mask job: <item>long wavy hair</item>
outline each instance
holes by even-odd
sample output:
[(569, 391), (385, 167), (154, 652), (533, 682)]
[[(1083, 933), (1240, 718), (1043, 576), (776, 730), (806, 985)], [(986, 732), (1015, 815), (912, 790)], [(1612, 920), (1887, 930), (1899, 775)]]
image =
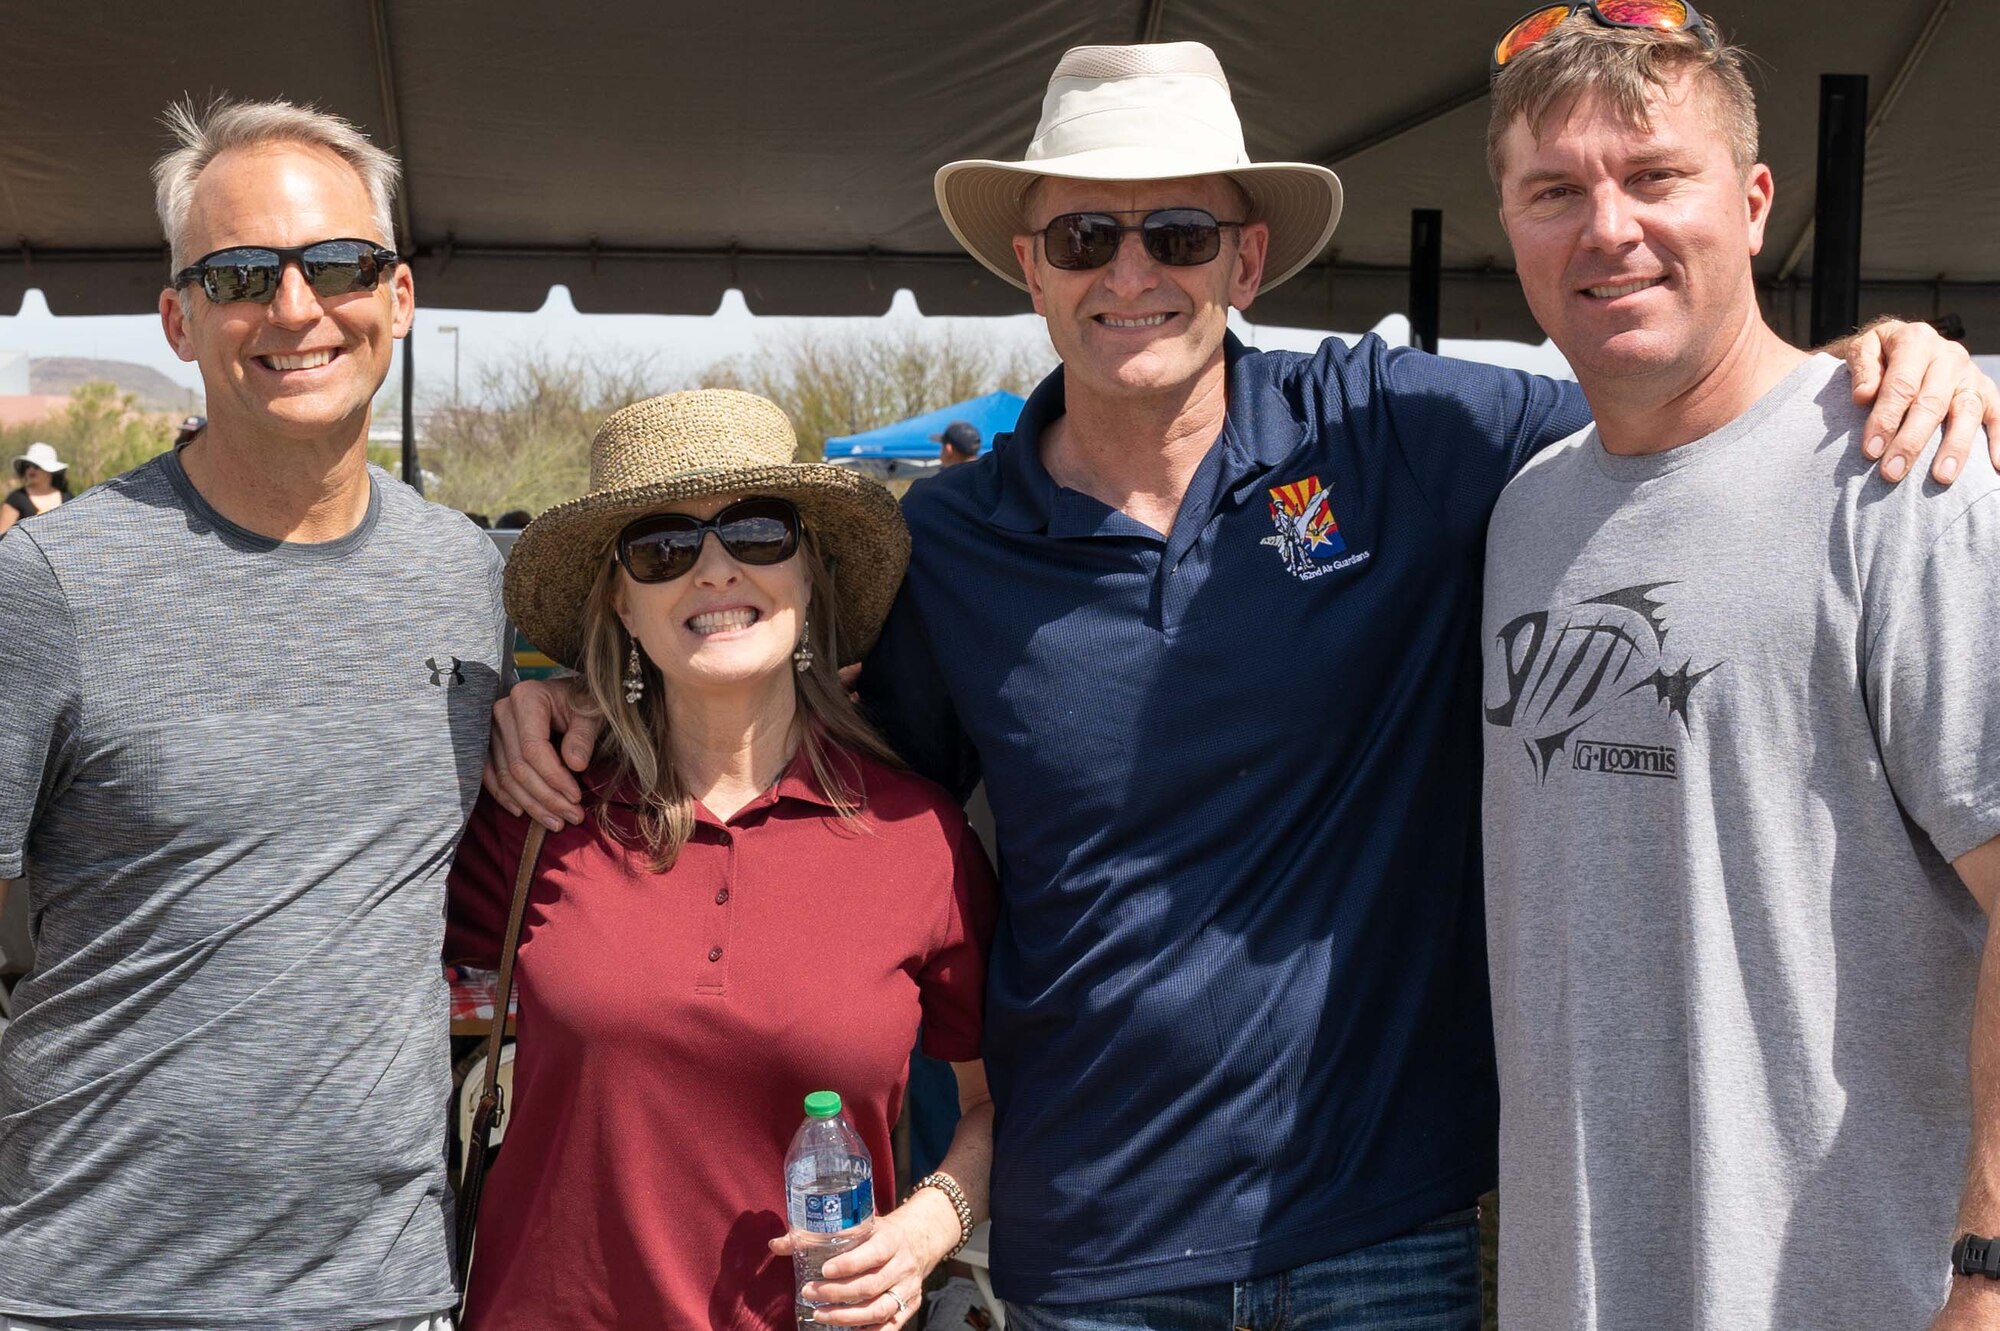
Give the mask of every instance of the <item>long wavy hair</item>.
[[(642, 648), (640, 658), (644, 689), (638, 703), (626, 701), (623, 675), (633, 643), (612, 602), (620, 567), (607, 551), (585, 604), (579, 675), (587, 694), (577, 709), (605, 720), (597, 751), (617, 764), (609, 789), (637, 791), (637, 842), (647, 849), (655, 873), (671, 868), (694, 829), (693, 798), (671, 760), (673, 745), (664, 679)], [(843, 821), (859, 827), (865, 797), (858, 769), (849, 755), (858, 753), (894, 766), (904, 765), (861, 714), (839, 678), (838, 605), (834, 579), (807, 530), (795, 558), (805, 560), (808, 586), (807, 635), (814, 656), (808, 670), (792, 673), (798, 707), (794, 722), (797, 747), (803, 751), (817, 781)], [(630, 843), (636, 838), (614, 820), (612, 800), (600, 800), (595, 814), (605, 835)]]

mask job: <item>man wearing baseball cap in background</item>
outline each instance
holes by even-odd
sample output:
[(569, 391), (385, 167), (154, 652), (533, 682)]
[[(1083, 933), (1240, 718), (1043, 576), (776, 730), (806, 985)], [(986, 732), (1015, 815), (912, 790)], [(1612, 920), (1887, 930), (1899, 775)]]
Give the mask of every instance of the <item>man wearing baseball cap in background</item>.
[(952, 421), (941, 433), (932, 437), (932, 441), (940, 444), (939, 457), (940, 468), (947, 468), (976, 460), (981, 450), (982, 440), (979, 430), (970, 421)]
[[(950, 229), (985, 266), (1029, 291), (1062, 361), (989, 454), (912, 490), (904, 505), (916, 551), (906, 584), (860, 680), (865, 701), (913, 766), (964, 795), (983, 776), (996, 820), (1003, 909), (988, 976), (987, 1056), (998, 1110), (991, 1252), (993, 1280), (1021, 1331), (1256, 1326), (1454, 1331), (1479, 1325), (1476, 1198), (1495, 1178), (1496, 1099), (1478, 878), (1478, 630), (1484, 525), (1502, 485), (1529, 455), (1588, 421), (1576, 387), (1364, 340), (1304, 354), (1256, 352), (1227, 333), (1227, 316), (1316, 257), (1341, 212), (1340, 182), (1317, 165), (1249, 162), (1223, 71), (1205, 45), (1074, 48), (1058, 64), (1026, 162), (957, 161), (937, 173), (936, 196)], [(502, 712), (489, 779), (504, 800), (581, 818), (560, 761), (538, 743), (557, 695), (538, 689)], [(1894, 334), (1919, 366), (1939, 348), (1934, 333)], [(581, 724), (565, 739), (563, 761), (582, 767), (591, 735)], [(1964, 352), (1946, 347), (1947, 380), (1966, 372)]]

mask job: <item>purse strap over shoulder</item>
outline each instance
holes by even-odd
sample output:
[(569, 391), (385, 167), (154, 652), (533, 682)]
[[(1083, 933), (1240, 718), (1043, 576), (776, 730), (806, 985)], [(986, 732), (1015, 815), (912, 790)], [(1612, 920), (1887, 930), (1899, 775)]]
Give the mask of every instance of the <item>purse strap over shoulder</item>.
[(462, 1298), (467, 1287), (478, 1208), (488, 1161), (489, 1134), (505, 1122), (505, 1101), (499, 1086), (500, 1054), (512, 992), (516, 954), (537, 859), (547, 833), (540, 823), (531, 821), (519, 864), (500, 957), (492, 1023), (486, 1038), (482, 1088), (469, 1132), (464, 1168), (457, 1199), (455, 1267)]

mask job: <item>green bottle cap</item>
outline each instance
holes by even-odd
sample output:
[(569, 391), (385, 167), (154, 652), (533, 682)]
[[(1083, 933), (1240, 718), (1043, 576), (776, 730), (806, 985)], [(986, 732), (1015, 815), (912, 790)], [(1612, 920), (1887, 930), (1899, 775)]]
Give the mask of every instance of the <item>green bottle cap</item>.
[(840, 1095), (833, 1091), (817, 1091), (805, 1096), (804, 1105), (807, 1115), (816, 1119), (826, 1119), (841, 1113), (842, 1103)]

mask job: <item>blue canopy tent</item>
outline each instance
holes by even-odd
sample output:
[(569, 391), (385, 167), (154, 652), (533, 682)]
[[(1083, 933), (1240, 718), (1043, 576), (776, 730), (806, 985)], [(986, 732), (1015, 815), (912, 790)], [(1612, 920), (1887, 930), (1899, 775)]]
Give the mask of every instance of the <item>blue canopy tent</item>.
[(873, 430), (849, 436), (828, 438), (823, 452), (826, 462), (852, 465), (887, 464), (937, 460), (939, 445), (934, 440), (952, 421), (970, 421), (980, 432), (983, 443), (989, 446), (995, 435), (1012, 430), (1026, 399), (1004, 389)]

